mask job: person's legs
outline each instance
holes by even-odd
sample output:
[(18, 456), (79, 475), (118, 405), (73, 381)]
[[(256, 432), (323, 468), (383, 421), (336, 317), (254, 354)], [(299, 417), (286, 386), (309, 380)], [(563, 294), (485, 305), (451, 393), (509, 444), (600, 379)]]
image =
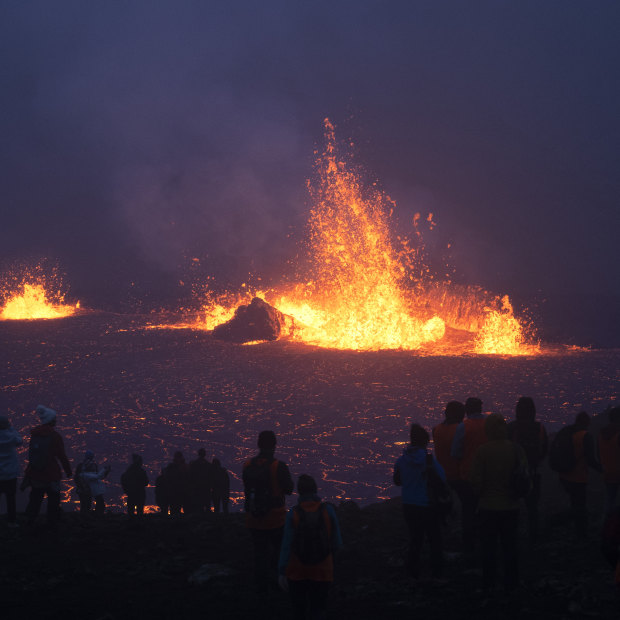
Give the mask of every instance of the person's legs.
[(33, 482), (31, 488), (28, 504), (26, 508), (26, 514), (30, 524), (34, 523), (39, 513), (43, 499), (47, 489), (47, 486), (40, 483)]
[(519, 583), (518, 554), (517, 548), (518, 536), (518, 522), (519, 510), (510, 511), (498, 511), (498, 515), (499, 537), (501, 546), (504, 577), (504, 585), (506, 590), (510, 591), (518, 587)]
[(620, 486), (620, 483), (605, 483), (606, 491), (606, 505), (605, 512), (607, 516), (612, 513), (615, 507), (616, 500)]
[(102, 495), (98, 495), (94, 497), (95, 501), (95, 514), (99, 516), (103, 515), (105, 511), (105, 503), (104, 496)]
[(16, 524), (16, 501), (17, 479), (0, 480), (0, 496), (4, 493), (6, 497), (7, 513), (7, 520), (9, 524)]
[(436, 579), (443, 577), (443, 547), (441, 521), (431, 510), (427, 510), (426, 529), (430, 547), (430, 558), (432, 577)]
[(483, 581), (484, 588), (490, 590), (495, 586), (497, 573), (496, 551), (498, 534), (498, 528), (496, 511), (484, 510), (479, 510), (480, 532), (480, 537), (482, 557)]
[(539, 473), (534, 473), (532, 476), (532, 490), (525, 499), (528, 516), (528, 533), (530, 542), (538, 542), (539, 520), (539, 506), (541, 495), (541, 477)]
[(289, 588), (289, 594), (293, 611), (293, 617), (297, 620), (306, 620), (306, 610), (308, 606), (308, 584), (311, 582), (304, 580), (288, 580)]
[(57, 524), (60, 517), (60, 504), (61, 498), (60, 485), (60, 481), (52, 481), (47, 488), (47, 520), (48, 524), (53, 526)]
[(471, 484), (467, 481), (460, 481), (460, 485), (462, 510), (462, 523), (463, 549), (464, 553), (470, 554), (474, 554), (478, 534), (477, 530), (476, 513), (478, 503), (478, 499)]
[(323, 620), (326, 616), (329, 589), (330, 583), (321, 581), (308, 581), (307, 592), (307, 602), (308, 616), (309, 620)]
[(575, 533), (578, 538), (585, 538), (587, 535), (588, 517), (587, 510), (587, 484), (569, 481), (562, 479), (562, 483), (569, 496), (570, 505), (575, 527)]
[(407, 569), (415, 579), (419, 577), (419, 558), (426, 531), (427, 523), (427, 515), (428, 509), (423, 507), (409, 504), (403, 504), (403, 513), (408, 528), (410, 540), (408, 550)]

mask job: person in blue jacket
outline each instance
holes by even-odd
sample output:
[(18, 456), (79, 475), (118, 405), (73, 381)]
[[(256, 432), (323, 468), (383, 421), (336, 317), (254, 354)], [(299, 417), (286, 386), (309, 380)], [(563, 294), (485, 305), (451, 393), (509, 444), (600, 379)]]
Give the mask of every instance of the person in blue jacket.
[(427, 448), (430, 438), (428, 433), (420, 424), (413, 423), (410, 432), (410, 444), (395, 463), (393, 478), (394, 484), (402, 487), (402, 501), (404, 517), (409, 530), (410, 538), (407, 567), (414, 580), (419, 578), (419, 561), (421, 549), (425, 539), (429, 540), (431, 571), (433, 579), (441, 579), (443, 574), (443, 550), (441, 526), (441, 520), (429, 504), (427, 485), (427, 467), (432, 466), (443, 481), (447, 479), (443, 468), (431, 454), (427, 455)]

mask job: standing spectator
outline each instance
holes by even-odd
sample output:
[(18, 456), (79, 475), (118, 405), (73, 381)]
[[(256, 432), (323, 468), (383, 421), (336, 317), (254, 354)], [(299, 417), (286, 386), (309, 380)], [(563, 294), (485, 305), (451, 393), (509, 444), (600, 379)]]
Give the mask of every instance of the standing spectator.
[(530, 542), (538, 541), (540, 492), (541, 486), (541, 478), (538, 468), (548, 452), (548, 438), (545, 428), (541, 422), (535, 420), (536, 408), (532, 398), (523, 396), (516, 403), (515, 420), (508, 425), (508, 437), (522, 447), (526, 456), (532, 485), (532, 489), (525, 499), (528, 516), (528, 531)]
[(469, 397), (465, 403), (466, 420), (459, 424), (455, 432), (451, 450), (451, 456), (459, 461), (459, 474), (461, 482), (459, 486), (462, 511), (463, 551), (470, 556), (474, 553), (476, 538), (476, 515), (478, 500), (470, 481), (471, 468), (474, 456), (479, 447), (488, 441), (485, 431), (486, 416), (482, 412), (482, 401), (475, 397)]
[(170, 499), (165, 476), (165, 469), (162, 468), (160, 473), (157, 477), (155, 483), (155, 500), (156, 504), (159, 508), (162, 515), (168, 516), (170, 511)]
[(212, 498), (215, 512), (219, 514), (220, 510), (227, 515), (229, 511), (230, 491), (230, 484), (229, 475), (226, 469), (221, 466), (219, 459), (214, 458), (212, 462)]
[(242, 476), (244, 485), (245, 497), (246, 523), (252, 537), (255, 561), (255, 583), (262, 607), (261, 613), (265, 613), (269, 589), (276, 586), (279, 555), (286, 515), (285, 496), (292, 494), (294, 486), (288, 467), (285, 463), (274, 458), (277, 441), (273, 431), (265, 430), (258, 435), (258, 455), (244, 463)]
[(6, 498), (8, 527), (13, 528), (19, 527), (16, 520), (16, 502), (17, 480), (19, 473), (19, 465), (16, 447), (22, 445), (22, 438), (10, 424), (9, 419), (5, 416), (0, 416), (0, 497), (4, 494)]
[(164, 470), (165, 485), (170, 507), (170, 512), (171, 516), (179, 516), (182, 510), (187, 513), (188, 505), (191, 501), (190, 494), (190, 477), (189, 468), (181, 451), (174, 452), (173, 461)]
[[(468, 481), (463, 481), (460, 476), (460, 461), (451, 455), (451, 448), (457, 428), (462, 423), (465, 416), (465, 406), (460, 401), (451, 401), (446, 405), (445, 414), (445, 420), (432, 429), (432, 433), (434, 444), (434, 448), (436, 459), (443, 468), (445, 472), (448, 484), (454, 491), (458, 497), (462, 508), (464, 501), (467, 501), (467, 494), (469, 483)], [(463, 533), (465, 530), (462, 520), (461, 524)], [(463, 517), (463, 510), (460, 517)]]
[(127, 469), (121, 476), (121, 485), (127, 496), (127, 511), (130, 519), (140, 518), (143, 516), (146, 497), (146, 488), (149, 482), (143, 463), (142, 457), (138, 454), (132, 454), (132, 462)]
[(71, 477), (72, 473), (70, 464), (66, 455), (62, 438), (55, 428), (57, 421), (57, 412), (42, 405), (37, 405), (36, 412), (42, 424), (32, 429), (31, 433), (29, 451), (29, 463), (26, 469), (25, 475), (31, 487), (30, 497), (26, 510), (28, 523), (32, 525), (38, 516), (43, 498), (47, 494), (47, 521), (50, 526), (56, 526), (60, 515), (60, 495), (61, 465), (67, 477)]
[(407, 568), (414, 579), (419, 579), (419, 563), (421, 548), (426, 537), (429, 541), (431, 570), (433, 579), (441, 579), (443, 571), (443, 551), (441, 525), (441, 519), (430, 506), (427, 483), (429, 466), (433, 467), (442, 480), (446, 480), (444, 469), (426, 450), (430, 438), (428, 433), (422, 426), (413, 423), (410, 430), (410, 444), (395, 463), (393, 478), (394, 484), (402, 487), (402, 507), (410, 538)]
[(527, 470), (527, 459), (521, 447), (507, 438), (507, 428), (504, 418), (498, 414), (490, 414), (485, 422), (485, 428), (489, 441), (481, 446), (475, 454), (471, 470), (471, 480), (473, 488), (478, 497), (480, 533), (483, 570), (483, 584), (486, 591), (494, 589), (497, 577), (497, 548), (499, 543), (502, 558), (504, 586), (507, 592), (513, 590), (519, 585), (519, 576), (517, 548), (519, 501), (514, 495), (511, 485), (512, 473), (518, 468)]
[(211, 512), (211, 503), (212, 499), (211, 495), (212, 481), (212, 465), (206, 458), (206, 452), (204, 448), (198, 450), (198, 458), (190, 462), (189, 468), (190, 476), (191, 492), (192, 496), (191, 501), (191, 510), (201, 513)]
[(92, 500), (95, 499), (95, 514), (100, 516), (104, 514), (105, 510), (105, 502), (104, 498), (105, 486), (103, 479), (109, 474), (111, 467), (106, 465), (101, 469), (94, 460), (94, 453), (88, 449), (85, 453), (83, 462), (77, 465), (75, 478), (80, 481), (80, 512), (84, 515), (90, 514), (92, 506)]
[(572, 426), (572, 445), (575, 461), (575, 465), (570, 471), (559, 474), (560, 481), (569, 498), (576, 537), (582, 539), (587, 537), (588, 522), (587, 499), (587, 487), (590, 467), (602, 474), (602, 468), (596, 456), (595, 438), (588, 431), (590, 423), (590, 415), (583, 411), (577, 414), (575, 422)]
[(322, 502), (319, 496), (315, 480), (309, 475), (300, 475), (297, 485), (299, 500), (297, 506), (287, 513), (279, 561), (279, 581), (282, 588), (289, 591), (296, 618), (324, 618), (328, 600), (328, 590), (334, 579), (334, 555), (342, 545), (342, 540), (338, 520), (332, 505)]
[(605, 485), (607, 494), (605, 511), (607, 515), (611, 514), (614, 510), (620, 484), (620, 407), (616, 407), (608, 410), (609, 422), (599, 433), (599, 451), (601, 464), (603, 471)]

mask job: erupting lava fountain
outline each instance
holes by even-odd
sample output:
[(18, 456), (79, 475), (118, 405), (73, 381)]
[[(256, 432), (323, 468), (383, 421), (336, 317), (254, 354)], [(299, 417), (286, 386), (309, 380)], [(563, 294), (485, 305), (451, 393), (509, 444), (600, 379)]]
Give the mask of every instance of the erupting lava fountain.
[[(430, 273), (423, 263), (422, 248), (413, 248), (407, 240), (394, 239), (389, 226), (395, 202), (378, 189), (364, 186), (359, 176), (339, 153), (333, 125), (325, 119), (326, 148), (315, 161), (316, 182), (307, 182), (313, 205), (309, 220), (309, 275), (299, 276), (297, 284), (243, 294), (220, 296), (204, 307), (204, 317), (196, 327), (209, 330), (232, 317), (237, 306), (255, 296), (262, 298), (293, 319), (286, 335), (289, 339), (328, 348), (359, 350), (378, 350), (389, 349), (412, 350), (426, 349), (433, 354), (454, 353), (453, 341), (458, 333), (469, 333), (468, 344), (463, 352), (511, 355), (536, 354), (538, 346), (524, 343), (524, 327), (515, 317), (507, 295), (501, 299), (476, 288), (451, 287), (449, 283), (435, 283), (430, 276), (414, 278), (413, 273)], [(418, 213), (414, 223), (421, 219)]]
[(71, 316), (79, 309), (79, 301), (74, 306), (64, 304), (64, 295), (59, 292), (51, 295), (46, 289), (45, 283), (41, 281), (25, 281), (13, 291), (4, 290), (4, 304), (0, 309), (0, 320), (50, 319), (56, 319)]

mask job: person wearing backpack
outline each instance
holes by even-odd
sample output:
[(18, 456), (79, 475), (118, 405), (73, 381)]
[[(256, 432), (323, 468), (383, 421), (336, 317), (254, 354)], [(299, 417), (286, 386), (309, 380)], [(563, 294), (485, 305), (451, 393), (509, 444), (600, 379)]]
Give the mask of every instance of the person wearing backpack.
[[(590, 423), (590, 417), (584, 410), (577, 414), (574, 424), (569, 427), (572, 434), (573, 467), (565, 471), (559, 471), (560, 482), (569, 497), (571, 512), (575, 527), (575, 536), (580, 539), (587, 537), (588, 522), (587, 501), (587, 487), (590, 467), (602, 474), (602, 468), (596, 456), (596, 447), (594, 437), (588, 430)], [(551, 459), (563, 429), (557, 435), (552, 445), (550, 453), (550, 464), (553, 469), (556, 459)]]
[(132, 462), (122, 475), (120, 480), (122, 488), (126, 495), (127, 511), (130, 520), (141, 519), (143, 515), (146, 498), (146, 488), (149, 483), (148, 477), (143, 465), (142, 457), (138, 454), (132, 454)]
[(530, 541), (534, 543), (538, 540), (540, 491), (541, 487), (541, 478), (538, 468), (548, 452), (548, 438), (544, 425), (540, 422), (535, 420), (536, 408), (532, 398), (523, 396), (517, 402), (515, 412), (515, 421), (511, 422), (507, 427), (509, 438), (520, 445), (524, 451), (528, 462), (528, 468), (532, 485), (532, 490), (525, 498), (525, 503), (528, 515), (528, 532)]
[(17, 481), (19, 470), (19, 462), (16, 448), (22, 445), (22, 439), (20, 435), (11, 425), (7, 416), (0, 416), (0, 497), (4, 494), (6, 498), (8, 528), (14, 528), (18, 527), (16, 516), (16, 503)]
[(285, 496), (292, 494), (294, 486), (288, 467), (285, 463), (274, 458), (275, 449), (277, 444), (275, 433), (269, 430), (259, 432), (258, 441), (259, 454), (244, 463), (242, 475), (245, 497), (246, 525), (252, 537), (255, 563), (255, 583), (259, 597), (264, 598), (268, 593), (271, 586), (277, 587), (277, 571), (286, 513)]
[(461, 481), (458, 487), (462, 510), (462, 528), (463, 552), (471, 557), (474, 553), (478, 531), (476, 516), (478, 500), (470, 481), (470, 474), (474, 455), (479, 447), (488, 441), (485, 431), (485, 421), (487, 416), (482, 411), (482, 401), (476, 397), (471, 397), (466, 400), (465, 405), (466, 418), (457, 426), (451, 448), (451, 456), (459, 461), (459, 476)]
[(65, 452), (63, 439), (55, 429), (57, 421), (57, 412), (39, 404), (35, 411), (42, 423), (31, 430), (29, 453), (29, 462), (24, 475), (31, 485), (29, 501), (25, 511), (30, 525), (34, 524), (44, 498), (47, 494), (47, 521), (50, 526), (56, 526), (60, 515), (60, 483), (62, 475), (61, 466), (69, 479), (72, 474), (71, 466)]
[(443, 575), (443, 565), (442, 520), (431, 505), (428, 469), (430, 465), (442, 481), (446, 483), (446, 476), (443, 468), (432, 455), (429, 460), (426, 449), (430, 439), (428, 432), (420, 424), (412, 423), (410, 431), (410, 444), (395, 463), (393, 477), (394, 484), (402, 487), (402, 505), (404, 517), (409, 531), (410, 541), (408, 550), (407, 569), (416, 581), (419, 577), (419, 564), (420, 554), (425, 538), (429, 540), (431, 571), (433, 579), (440, 580)]
[(483, 575), (483, 587), (488, 593), (494, 589), (497, 578), (497, 548), (499, 543), (503, 568), (503, 579), (505, 590), (509, 592), (515, 589), (519, 583), (518, 557), (517, 550), (519, 507), (519, 498), (513, 486), (513, 476), (515, 472), (526, 473), (528, 467), (526, 455), (520, 445), (508, 439), (507, 426), (503, 417), (499, 414), (489, 414), (485, 422), (485, 431), (489, 440), (476, 451), (472, 464), (470, 479), (474, 490), (479, 499), (478, 503)]
[(94, 454), (92, 450), (86, 450), (83, 461), (77, 465), (74, 477), (80, 502), (80, 512), (83, 516), (90, 515), (93, 501), (94, 498), (95, 503), (95, 515), (102, 515), (105, 511), (105, 502), (104, 498), (105, 486), (103, 479), (107, 476), (110, 471), (110, 467), (106, 466), (100, 469), (94, 458)]
[(332, 504), (322, 502), (319, 496), (316, 481), (311, 476), (304, 474), (299, 477), (297, 484), (299, 497), (298, 504), (288, 512), (285, 523), (278, 568), (280, 587), (289, 593), (296, 618), (323, 618), (326, 612), (329, 588), (334, 579), (334, 555), (342, 546), (342, 539), (338, 520)]
[(605, 509), (606, 516), (610, 514), (614, 511), (616, 504), (616, 500), (620, 486), (620, 407), (615, 407), (608, 410), (609, 422), (600, 432), (598, 440), (600, 460), (603, 471), (607, 497)]

